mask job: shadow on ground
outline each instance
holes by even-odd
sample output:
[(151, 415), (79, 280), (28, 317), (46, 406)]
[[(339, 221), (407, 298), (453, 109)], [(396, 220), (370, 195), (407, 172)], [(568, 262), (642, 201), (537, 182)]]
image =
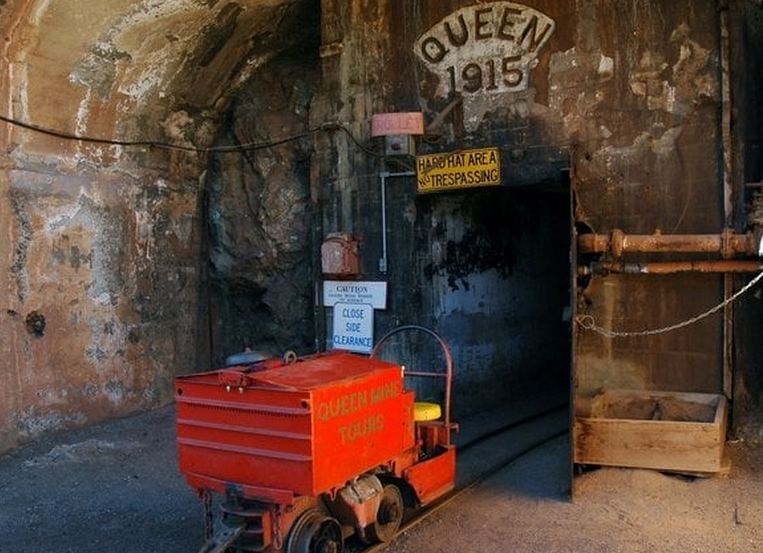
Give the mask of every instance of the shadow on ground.
[(123, 553), (186, 553), (196, 551), (201, 543), (201, 507), (193, 492), (184, 482), (177, 469), (174, 424), (174, 407), (161, 410), (53, 437), (0, 458), (0, 489), (2, 493), (0, 512), (0, 551), (7, 553), (65, 552), (88, 553), (118, 552)]

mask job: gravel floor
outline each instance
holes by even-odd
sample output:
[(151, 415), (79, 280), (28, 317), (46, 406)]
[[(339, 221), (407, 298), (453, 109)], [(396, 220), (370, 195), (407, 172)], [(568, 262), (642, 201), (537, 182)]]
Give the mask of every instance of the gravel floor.
[(53, 437), (0, 459), (0, 486), (3, 496), (0, 506), (0, 553), (64, 552), (91, 553), (185, 553), (196, 550), (201, 542), (201, 508), (193, 492), (184, 482), (177, 469), (173, 420), (174, 408), (161, 410)]
[[(579, 494), (574, 504), (567, 501), (567, 438), (560, 438), (520, 459), (394, 542), (389, 553), (480, 552), (586, 552), (763, 553), (763, 451), (738, 444), (731, 447), (734, 467), (730, 478), (690, 481), (647, 471), (604, 469), (589, 473), (577, 479)], [(0, 509), (0, 553), (66, 552), (96, 553), (195, 552), (201, 542), (201, 508), (177, 471), (174, 440), (173, 409), (169, 408), (53, 437), (0, 458), (0, 488), (4, 494)], [(470, 449), (459, 461), (459, 480), (462, 484), (511, 453), (520, 451), (543, 435), (553, 434), (566, 420), (556, 412), (511, 435), (499, 436)]]
[(493, 552), (536, 553), (763, 553), (763, 453), (760, 447), (753, 448), (738, 444), (729, 448), (734, 464), (730, 478), (687, 479), (651, 471), (607, 468), (592, 471), (578, 478), (575, 503), (567, 501), (567, 437), (555, 440), (519, 459), (509, 467), (486, 481), (472, 493), (445, 507), (424, 523), (399, 538), (387, 553)]

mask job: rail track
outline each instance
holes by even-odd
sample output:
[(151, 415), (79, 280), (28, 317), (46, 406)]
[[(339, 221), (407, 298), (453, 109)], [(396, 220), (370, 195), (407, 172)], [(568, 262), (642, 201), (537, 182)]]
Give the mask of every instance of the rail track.
[[(504, 469), (525, 455), (569, 433), (568, 424), (563, 427), (555, 427), (547, 434), (496, 462), (463, 485), (458, 487), (436, 502), (422, 509), (409, 519), (404, 522), (393, 539), (388, 542), (381, 543), (365, 547), (359, 546), (346, 548), (347, 553), (378, 553), (393, 545), (398, 538), (423, 522), (433, 515), (474, 489), (487, 479)], [(472, 448), (491, 439), (526, 425), (541, 421), (545, 418), (550, 418), (567, 410), (569, 405), (563, 404), (513, 422), (474, 438), (459, 446), (458, 450), (460, 455)]]
[[(532, 440), (521, 448), (493, 463), (486, 469), (481, 471), (474, 477), (430, 505), (411, 514), (406, 518), (391, 540), (368, 546), (353, 538), (345, 542), (344, 552), (349, 553), (378, 553), (390, 547), (398, 537), (409, 531), (489, 478), (530, 452), (568, 433), (570, 425), (556, 421), (541, 438)], [(544, 420), (557, 418), (568, 410), (568, 404), (565, 403), (519, 419), (464, 442), (458, 446), (459, 456), (491, 439), (504, 435), (513, 430), (520, 430), (534, 424), (542, 424)], [(224, 542), (215, 544), (207, 542), (198, 553), (219, 553), (223, 551), (229, 551), (228, 544), (233, 543), (244, 530), (244, 525), (230, 528), (229, 533), (222, 536)]]

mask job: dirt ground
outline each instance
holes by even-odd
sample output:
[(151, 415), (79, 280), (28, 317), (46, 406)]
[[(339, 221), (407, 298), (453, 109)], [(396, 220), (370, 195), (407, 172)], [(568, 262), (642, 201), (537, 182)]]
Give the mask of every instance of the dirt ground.
[[(647, 471), (600, 469), (578, 477), (576, 502), (567, 501), (567, 442), (564, 436), (524, 456), (398, 539), (389, 549), (390, 553), (478, 552), (611, 553), (667, 552), (672, 553), (763, 553), (763, 448), (738, 443), (730, 446), (734, 467), (729, 478), (689, 480)], [(201, 510), (197, 500), (176, 470), (172, 408), (60, 435), (0, 458), (0, 553), (68, 552), (93, 553), (196, 552), (201, 542)], [(464, 483), (500, 460), (564, 426), (564, 413), (554, 413), (509, 435), (499, 436), (470, 449), (460, 460), (459, 481)]]
[(738, 444), (731, 447), (735, 465), (729, 478), (707, 479), (686, 479), (650, 471), (606, 468), (590, 472), (577, 479), (577, 493), (574, 503), (569, 502), (564, 491), (567, 481), (566, 472), (567, 438), (560, 438), (518, 460), (505, 470), (486, 481), (472, 493), (447, 506), (426, 522), (400, 537), (389, 553), (439, 552), (588, 553), (763, 553), (763, 452)]

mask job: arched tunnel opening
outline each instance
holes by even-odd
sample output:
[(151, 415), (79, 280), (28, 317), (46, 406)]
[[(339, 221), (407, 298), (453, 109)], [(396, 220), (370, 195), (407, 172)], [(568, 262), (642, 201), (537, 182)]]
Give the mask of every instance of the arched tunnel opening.
[[(320, 8), (304, 1), (276, 33), (289, 43), (254, 71), (223, 114), (213, 148), (260, 144), (306, 133), (303, 138), (274, 146), (212, 155), (205, 170), (202, 200), (202, 271), (200, 283), (199, 364), (203, 367), (223, 367), (228, 356), (249, 349), (276, 357), (289, 350), (305, 354), (332, 348), (331, 312), (315, 291), (323, 278), (314, 256), (327, 233), (348, 230), (362, 237), (362, 275), (353, 279), (387, 281), (388, 309), (376, 312), (376, 336), (401, 324), (420, 324), (437, 330), (450, 341), (456, 364), (453, 405), (455, 417), (494, 413), (498, 420), (512, 412), (512, 403), (538, 404), (538, 412), (569, 400), (571, 346), (569, 253), (571, 247), (569, 178), (564, 172), (549, 184), (530, 184), (519, 189), (479, 190), (417, 197), (412, 177), (390, 179), (387, 186), (387, 266), (382, 273), (374, 263), (380, 235), (378, 197), (350, 190), (350, 210), (346, 211), (342, 186), (329, 198), (312, 197), (311, 167), (316, 149), (311, 134), (311, 103), (321, 90), (320, 59)], [(409, 368), (442, 370), (443, 360), (436, 345), (415, 335), (401, 336), (387, 347), (386, 357)], [(444, 402), (442, 385), (411, 380), (420, 396)], [(359, 176), (373, 187), (379, 171), (373, 157), (360, 150), (367, 173)]]
[[(567, 550), (681, 549), (746, 551), (759, 537), (760, 440), (763, 403), (761, 279), (763, 187), (761, 161), (763, 34), (760, 3), (749, 0), (530, 1), (526, 2), (335, 0), (0, 0), (0, 476), (9, 500), (0, 509), (0, 551), (97, 550), (104, 544), (128, 552), (194, 549), (227, 520), (253, 550), (313, 553), (316, 539), (337, 552), (346, 536), (353, 552), (434, 503), (446, 522), (425, 526), (395, 550)], [(448, 357), (429, 333), (396, 334), (378, 355), (368, 355), (383, 334), (403, 325), (427, 328), (446, 340), (455, 365), (451, 397), (440, 379)], [(401, 448), (350, 475), (339, 472), (396, 443)], [(67, 500), (83, 507), (55, 529), (49, 523)], [(237, 472), (251, 460), (223, 458), (221, 453), (269, 459), (261, 469)], [(342, 476), (322, 489), (303, 466)], [(322, 424), (334, 433), (329, 447), (312, 439)], [(374, 521), (361, 520), (362, 494), (368, 494)], [(448, 495), (451, 489), (477, 490), (472, 500)], [(241, 364), (241, 353), (270, 360)], [(570, 504), (570, 493), (580, 493), (587, 501)]]
[[(466, 191), (461, 193), (413, 197), (410, 193), (411, 182), (404, 179), (388, 184), (391, 237), (388, 279), (404, 306), (387, 314), (379, 312), (379, 319), (392, 326), (391, 317), (435, 329), (449, 339), (455, 362), (453, 407), (456, 417), (495, 416), (497, 426), (521, 406), (538, 412), (568, 403), (570, 391), (571, 334), (570, 197), (567, 175), (559, 175), (557, 182), (509, 190)], [(438, 345), (431, 339), (416, 334), (399, 336), (384, 348), (385, 356), (413, 370), (443, 371), (444, 361)], [(442, 403), (444, 390), (441, 383), (418, 379), (411, 382), (421, 396)]]

